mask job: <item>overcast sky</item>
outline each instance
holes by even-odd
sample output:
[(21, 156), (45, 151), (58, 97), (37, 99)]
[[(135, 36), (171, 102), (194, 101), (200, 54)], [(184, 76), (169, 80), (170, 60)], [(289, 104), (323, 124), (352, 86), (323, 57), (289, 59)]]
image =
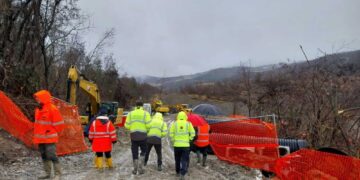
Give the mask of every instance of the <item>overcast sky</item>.
[(219, 67), (235, 66), (251, 60), (251, 65), (256, 66), (290, 61), (299, 61), (304, 59), (298, 44), (303, 46), (310, 59), (321, 55), (319, 48), (328, 53), (360, 49), (360, 0), (246, 0), (109, 0), (79, 0), (79, 6), (84, 13), (89, 15), (92, 28), (82, 36), (88, 49), (92, 49), (107, 29), (114, 28), (116, 33), (113, 46), (106, 51), (109, 53), (113, 53), (122, 72), (126, 72), (131, 75), (141, 75), (170, 76), (191, 74), (208, 70)]

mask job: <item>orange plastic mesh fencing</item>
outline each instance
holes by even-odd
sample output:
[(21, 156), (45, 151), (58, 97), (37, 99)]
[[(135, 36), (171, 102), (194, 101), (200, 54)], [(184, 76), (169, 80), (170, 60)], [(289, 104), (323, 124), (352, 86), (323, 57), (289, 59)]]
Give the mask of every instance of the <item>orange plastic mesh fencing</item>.
[(34, 147), (32, 142), (33, 134), (33, 123), (29, 121), (27, 117), (25, 116), (16, 104), (1, 91), (0, 92), (0, 127), (2, 128), (13, 136), (21, 141), (27, 146), (31, 148)]
[[(57, 143), (57, 155), (63, 155), (78, 152), (86, 151), (87, 147), (84, 141), (83, 133), (80, 122), (78, 113), (77, 106), (73, 106), (59, 99), (53, 98), (53, 102), (59, 109), (64, 119), (65, 123), (65, 129), (59, 135), (59, 143)], [(28, 120), (28, 119), (22, 112), (16, 104), (1, 91), (0, 92), (0, 127), (2, 128), (16, 138), (23, 142), (27, 146), (31, 148), (37, 148), (33, 143), (33, 129), (34, 123)]]
[(264, 122), (258, 119), (250, 119), (248, 120), (239, 120), (229, 121), (211, 124), (211, 132), (215, 133), (230, 134), (242, 135), (247, 136), (264, 137), (273, 138), (277, 138), (277, 134), (275, 126), (272, 124)]
[(268, 171), (274, 171), (274, 167), (277, 159), (279, 158), (278, 149), (278, 145), (276, 129), (272, 124), (262, 122), (261, 120), (255, 119), (249, 120), (239, 120), (217, 123), (211, 124), (210, 144), (214, 152), (219, 159), (233, 163), (255, 168), (262, 169)]
[(66, 102), (56, 98), (52, 98), (53, 102), (57, 107), (60, 111), (65, 123), (65, 128), (59, 135), (59, 142), (57, 145), (57, 154), (59, 155), (63, 155), (73, 153), (86, 151), (87, 149), (84, 139), (82, 127), (80, 121), (80, 117), (78, 113), (78, 107), (67, 103)]
[(276, 164), (276, 172), (277, 176), (281, 179), (302, 180), (318, 179), (319, 180), (351, 180), (360, 179), (360, 159), (358, 159), (351, 157), (340, 155), (306, 149), (302, 149), (279, 159)]

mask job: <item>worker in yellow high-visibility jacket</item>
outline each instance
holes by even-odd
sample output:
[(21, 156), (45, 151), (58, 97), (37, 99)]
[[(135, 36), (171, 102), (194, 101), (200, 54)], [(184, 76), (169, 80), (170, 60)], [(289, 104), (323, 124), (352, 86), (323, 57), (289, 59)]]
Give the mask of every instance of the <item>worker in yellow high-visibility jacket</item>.
[[(126, 119), (125, 128), (130, 130), (131, 146), (132, 153), (133, 163), (134, 168), (132, 172), (135, 176), (139, 170), (139, 174), (144, 174), (145, 171), (144, 171), (143, 167), (145, 158), (146, 150), (146, 144), (147, 134), (149, 130), (151, 121), (151, 117), (149, 113), (143, 109), (143, 102), (137, 101), (135, 109), (128, 114)], [(140, 163), (139, 160), (139, 147), (141, 151), (140, 154)]]
[(175, 164), (177, 177), (178, 176), (180, 176), (180, 179), (184, 179), (184, 177), (187, 172), (189, 161), (190, 145), (190, 141), (192, 141), (195, 135), (195, 131), (191, 123), (187, 121), (187, 116), (185, 112), (179, 112), (177, 116), (177, 120), (171, 124), (170, 131), (170, 137), (174, 147)]
[(162, 138), (166, 136), (167, 134), (167, 126), (166, 122), (163, 121), (163, 117), (161, 113), (157, 112), (153, 117), (151, 122), (149, 131), (147, 135), (147, 150), (146, 152), (144, 165), (146, 166), (149, 158), (150, 152), (153, 146), (154, 146), (155, 150), (156, 150), (157, 158), (158, 171), (162, 171)]

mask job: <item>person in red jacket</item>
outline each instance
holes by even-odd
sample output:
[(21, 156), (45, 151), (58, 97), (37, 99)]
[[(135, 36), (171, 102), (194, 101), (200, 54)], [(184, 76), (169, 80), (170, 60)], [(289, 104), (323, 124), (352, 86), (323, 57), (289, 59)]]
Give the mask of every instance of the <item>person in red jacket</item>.
[(38, 102), (38, 106), (35, 110), (35, 114), (34, 133), (33, 140), (34, 144), (38, 144), (39, 150), (44, 164), (45, 176), (39, 177), (39, 179), (47, 179), (51, 177), (52, 166), (54, 166), (54, 179), (59, 179), (61, 175), (61, 167), (58, 159), (56, 155), (56, 148), (55, 144), (58, 142), (59, 136), (58, 134), (64, 129), (64, 122), (62, 117), (59, 111), (56, 106), (51, 103), (51, 94), (46, 90), (42, 90), (34, 93), (34, 99)]
[(111, 154), (112, 148), (112, 144), (117, 142), (116, 132), (115, 128), (113, 124), (106, 115), (102, 115), (100, 116), (99, 116), (92, 122), (89, 133), (89, 139), (92, 144), (92, 149), (95, 153), (95, 164), (96, 168), (102, 168), (103, 166), (103, 154), (105, 154), (107, 166), (110, 168), (114, 167), (113, 166)]

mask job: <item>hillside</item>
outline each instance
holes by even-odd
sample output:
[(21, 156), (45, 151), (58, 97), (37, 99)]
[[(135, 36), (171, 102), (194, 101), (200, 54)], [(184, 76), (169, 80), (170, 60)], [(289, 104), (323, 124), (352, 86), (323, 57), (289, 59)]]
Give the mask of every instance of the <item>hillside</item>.
[[(169, 90), (174, 90), (188, 85), (200, 83), (212, 83), (225, 80), (226, 79), (232, 79), (236, 78), (241, 75), (242, 67), (238, 66), (234, 67), (229, 67), (219, 68), (203, 72), (190, 75), (177, 76), (173, 77), (169, 77), (161, 78), (152, 76), (136, 77), (137, 81), (144, 83), (145, 82), (157, 87), (163, 86), (164, 89)], [(279, 65), (268, 65), (252, 68), (252, 72), (262, 72), (271, 70), (276, 69)]]
[[(193, 84), (202, 83), (212, 83), (225, 80), (238, 78), (241, 74), (243, 67), (236, 66), (234, 67), (229, 67), (219, 68), (199, 73), (188, 75), (161, 78), (159, 77), (150, 76), (136, 77), (137, 81), (144, 83), (145, 82), (157, 87), (163, 86), (164, 89), (169, 90), (175, 90), (182, 87)], [(303, 60), (295, 63), (287, 64), (288, 66), (292, 67), (297, 71), (301, 71), (315, 65), (319, 67), (322, 67), (335, 73), (341, 75), (347, 75), (359, 72), (360, 70), (360, 50), (355, 51), (345, 52), (328, 55), (309, 61), (309, 63)], [(269, 65), (256, 67), (252, 67), (250, 71), (255, 73), (262, 72), (268, 72), (277, 71), (281, 64), (275, 64)]]
[(325, 69), (338, 75), (351, 75), (360, 72), (360, 50), (355, 50), (357, 51), (344, 52), (327, 55), (310, 61), (310, 63), (304, 62), (299, 63), (299, 65), (306, 68), (310, 66), (314, 66), (314, 65), (320, 68), (325, 68)]

